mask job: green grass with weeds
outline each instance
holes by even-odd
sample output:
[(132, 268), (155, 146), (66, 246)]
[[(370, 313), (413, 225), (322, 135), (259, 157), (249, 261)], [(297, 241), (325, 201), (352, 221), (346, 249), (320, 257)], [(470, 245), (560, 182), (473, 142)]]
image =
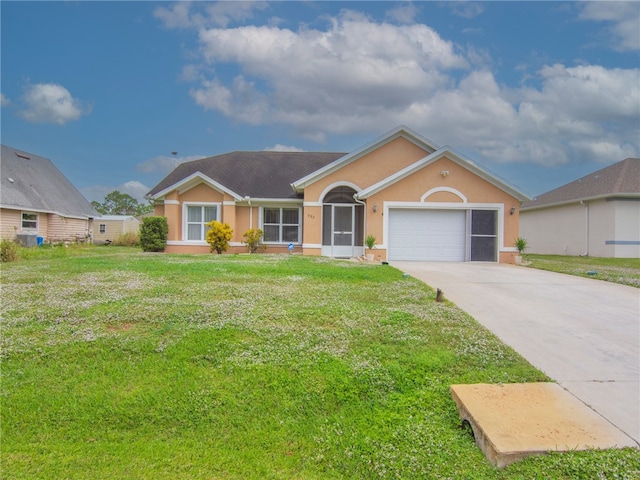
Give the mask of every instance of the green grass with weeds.
[(607, 281), (640, 288), (640, 259), (634, 258), (610, 258), (588, 257), (526, 254), (525, 261), (529, 263), (529, 267), (561, 273)]
[(258, 255), (192, 256), (144, 254), (132, 249), (90, 248), (62, 257), (55, 255), (2, 265), (2, 322), (1, 457), (3, 478), (259, 479), (446, 478), (639, 478), (640, 460), (636, 449), (555, 454), (529, 459), (501, 470), (492, 468), (461, 424), (448, 387), (455, 383), (545, 381), (546, 377), (452, 304), (435, 302), (435, 291), (391, 267), (307, 257)]

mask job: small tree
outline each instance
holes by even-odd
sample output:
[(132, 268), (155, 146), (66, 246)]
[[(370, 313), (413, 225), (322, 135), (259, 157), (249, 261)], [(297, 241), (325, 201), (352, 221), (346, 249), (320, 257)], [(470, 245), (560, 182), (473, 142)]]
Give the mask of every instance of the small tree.
[(230, 225), (226, 223), (222, 223), (214, 220), (205, 224), (210, 228), (207, 233), (206, 238), (207, 243), (209, 243), (211, 247), (211, 252), (215, 251), (219, 254), (228, 250), (229, 242), (233, 236), (233, 229), (231, 229)]
[(135, 198), (128, 194), (119, 192), (118, 190), (114, 190), (114, 191), (106, 195), (103, 203), (95, 201), (90, 202), (96, 211), (104, 215), (127, 215), (140, 216), (149, 213), (153, 210), (153, 206), (149, 204), (140, 204)]
[(256, 253), (262, 245), (263, 229), (258, 229), (252, 228), (243, 233), (244, 242), (247, 246), (250, 253)]
[(147, 217), (143, 218), (143, 222), (140, 229), (140, 236), (139, 238), (140, 244), (144, 252), (155, 252), (164, 251), (167, 242), (168, 232), (168, 225), (166, 217), (155, 216), (153, 217)]

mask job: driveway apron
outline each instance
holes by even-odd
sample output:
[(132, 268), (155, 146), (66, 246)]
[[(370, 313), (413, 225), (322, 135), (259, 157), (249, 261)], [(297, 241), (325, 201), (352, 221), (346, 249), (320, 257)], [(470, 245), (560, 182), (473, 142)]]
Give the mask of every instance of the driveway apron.
[(442, 289), (445, 297), (463, 309), (534, 365), (629, 436), (640, 446), (640, 289), (606, 282), (511, 265), (488, 263), (398, 262), (391, 265), (435, 288)]

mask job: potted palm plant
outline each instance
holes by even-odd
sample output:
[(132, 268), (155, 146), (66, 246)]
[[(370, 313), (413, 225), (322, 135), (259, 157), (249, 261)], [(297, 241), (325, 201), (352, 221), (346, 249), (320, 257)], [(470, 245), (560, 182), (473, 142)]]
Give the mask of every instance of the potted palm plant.
[(375, 247), (376, 237), (370, 234), (365, 238), (365, 243), (367, 247), (368, 251), (367, 249), (366, 257), (368, 261), (373, 261), (374, 257), (374, 255), (372, 251)]
[(527, 247), (527, 240), (522, 237), (517, 237), (515, 240), (514, 244), (518, 251), (518, 254), (519, 255), (515, 256), (515, 264), (520, 265), (522, 261), (522, 255)]

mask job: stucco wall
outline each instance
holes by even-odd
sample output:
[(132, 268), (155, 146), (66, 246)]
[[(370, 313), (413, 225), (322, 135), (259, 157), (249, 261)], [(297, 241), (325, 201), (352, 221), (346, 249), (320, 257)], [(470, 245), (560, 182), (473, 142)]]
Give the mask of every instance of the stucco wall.
[(615, 232), (614, 245), (614, 256), (620, 258), (640, 258), (640, 199), (621, 199), (610, 202), (613, 204), (615, 213)]
[(602, 200), (592, 201), (588, 202), (589, 210), (589, 242), (588, 255), (596, 257), (614, 257), (615, 253), (615, 246), (607, 243), (615, 233), (615, 214), (613, 202), (608, 202), (603, 199)]
[(614, 257), (637, 258), (640, 254), (640, 245), (626, 245), (621, 242), (640, 242), (640, 201), (608, 201), (600, 198), (599, 200), (590, 201), (521, 212), (520, 232), (523, 237), (527, 239), (529, 246), (527, 252), (532, 253), (576, 256), (585, 254), (596, 257)]
[(587, 250), (586, 229), (586, 208), (579, 204), (573, 204), (542, 209), (520, 212), (520, 235), (527, 240), (528, 245), (527, 252), (537, 254), (570, 255), (581, 255)]
[(428, 155), (428, 152), (403, 138), (398, 138), (367, 154), (348, 165), (314, 183), (305, 188), (304, 197), (304, 202), (315, 202), (322, 201), (321, 195), (324, 190), (335, 183), (351, 182), (362, 189), (370, 186)]

